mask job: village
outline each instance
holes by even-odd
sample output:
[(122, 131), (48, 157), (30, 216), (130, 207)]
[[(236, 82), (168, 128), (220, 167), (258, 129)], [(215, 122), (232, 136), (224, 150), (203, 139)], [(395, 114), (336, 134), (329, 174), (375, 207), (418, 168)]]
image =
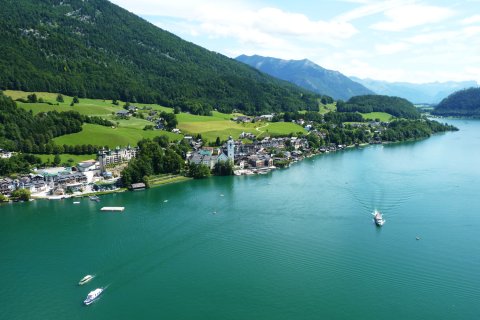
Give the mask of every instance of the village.
[[(29, 174), (18, 176), (14, 178), (5, 177), (0, 179), (0, 195), (9, 196), (17, 189), (27, 189), (33, 198), (60, 199), (77, 196), (91, 195), (97, 193), (114, 192), (128, 188), (133, 190), (146, 188), (145, 184), (139, 183), (126, 186), (121, 185), (121, 172), (128, 164), (131, 159), (135, 158), (139, 151), (138, 147), (125, 146), (127, 147), (117, 147), (113, 150), (103, 149), (98, 152), (96, 159), (82, 161), (71, 167), (59, 167), (35, 169)], [(204, 165), (212, 171), (219, 162), (231, 162), (233, 169), (233, 174), (238, 176), (243, 175), (265, 174), (277, 168), (287, 167), (291, 164), (318, 153), (326, 153), (343, 149), (348, 146), (331, 143), (316, 149), (311, 147), (305, 136), (272, 137), (267, 136), (260, 139), (250, 132), (242, 132), (236, 140), (230, 136), (228, 140), (220, 146), (206, 146), (202, 139), (187, 135), (183, 137), (192, 149), (186, 155), (185, 160), (186, 164)], [(300, 119), (295, 122), (303, 127), (310, 134), (325, 139), (325, 134), (313, 128), (313, 123)], [(270, 122), (274, 115), (264, 115), (256, 117), (239, 116), (230, 120), (241, 122), (263, 121)], [(379, 131), (384, 124), (374, 122), (369, 122), (369, 127)], [(0, 158), (10, 158), (14, 153), (4, 150), (0, 150)], [(157, 121), (156, 130), (166, 130), (163, 126), (157, 125), (162, 122), (152, 117), (149, 121)], [(382, 141), (370, 140), (371, 145)], [(134, 111), (136, 107), (132, 107), (130, 112)], [(365, 126), (365, 124), (355, 124), (354, 125)], [(179, 131), (174, 127), (175, 132)]]

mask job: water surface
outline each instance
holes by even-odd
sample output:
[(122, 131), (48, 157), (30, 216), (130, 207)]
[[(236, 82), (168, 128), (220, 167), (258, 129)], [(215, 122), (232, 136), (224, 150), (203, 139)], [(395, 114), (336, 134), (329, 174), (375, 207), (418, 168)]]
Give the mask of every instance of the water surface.
[[(34, 202), (0, 206), (0, 319), (130, 319), (135, 318), (194, 319), (476, 319), (479, 313), (480, 261), (478, 250), (480, 246), (480, 186), (480, 121), (451, 120), (462, 131), (438, 135), (419, 142), (369, 147), (315, 157), (268, 175), (245, 177), (222, 177), (176, 184), (145, 191), (104, 196), (99, 204), (83, 198), (78, 206), (72, 200)], [(87, 308), (81, 304), (87, 293), (95, 288), (107, 286), (100, 300)], [(374, 227), (370, 213), (376, 208), (383, 212), (387, 223), (381, 228)], [(98, 210), (103, 206), (126, 206), (125, 213), (103, 213)], [(80, 288), (77, 283), (85, 274), (95, 274), (97, 278)]]

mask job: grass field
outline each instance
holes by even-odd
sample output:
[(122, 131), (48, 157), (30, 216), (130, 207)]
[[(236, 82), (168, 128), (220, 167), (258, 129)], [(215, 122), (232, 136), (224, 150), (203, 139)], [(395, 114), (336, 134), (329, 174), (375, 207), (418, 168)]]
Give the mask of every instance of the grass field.
[(78, 145), (89, 144), (101, 146), (105, 146), (107, 145), (112, 148), (119, 146), (136, 145), (137, 142), (145, 138), (152, 138), (156, 136), (163, 135), (168, 136), (170, 140), (178, 140), (182, 138), (182, 136), (174, 133), (158, 130), (150, 130), (146, 131), (133, 128), (124, 127), (112, 128), (98, 125), (88, 124), (84, 124), (82, 132), (61, 136), (53, 139), (56, 144)]
[[(64, 102), (56, 104), (57, 93), (35, 92), (37, 98), (53, 104), (41, 103), (29, 103), (17, 102), (18, 106), (31, 111), (35, 114), (55, 110), (59, 112), (73, 110), (87, 116), (98, 116), (112, 121), (117, 124), (117, 128), (112, 128), (89, 124), (84, 124), (82, 132), (58, 137), (53, 140), (58, 144), (74, 145), (79, 144), (106, 145), (112, 147), (129, 145), (134, 145), (143, 138), (152, 138), (159, 135), (167, 135), (172, 140), (178, 140), (183, 136), (159, 130), (151, 131), (143, 131), (144, 127), (153, 123), (143, 119), (132, 117), (128, 119), (118, 119), (112, 114), (123, 109), (124, 102), (119, 101), (119, 105), (114, 105), (112, 100), (90, 99), (80, 98), (78, 104), (70, 106), (73, 97), (64, 95)], [(185, 134), (201, 134), (203, 138), (209, 141), (214, 141), (218, 137), (225, 141), (230, 136), (237, 138), (243, 132), (250, 132), (258, 136), (273, 136), (293, 134), (300, 132), (305, 133), (304, 129), (300, 126), (292, 123), (236, 123), (229, 119), (242, 114), (225, 114), (213, 110), (212, 116), (200, 116), (187, 113), (177, 114), (178, 128)], [(134, 103), (146, 117), (150, 111), (142, 108), (147, 107), (158, 111), (173, 112), (173, 109), (154, 104)], [(14, 99), (25, 98), (33, 92), (28, 92), (7, 90), (3, 92)], [(325, 106), (325, 113), (335, 108), (334, 104)], [(257, 126), (261, 128), (256, 130)]]
[(336, 103), (334, 102), (335, 103), (325, 105), (321, 104), (320, 103), (319, 112), (322, 114), (324, 114), (332, 111), (336, 111)]
[(363, 113), (362, 116), (364, 119), (373, 120), (380, 119), (380, 121), (385, 122), (391, 121), (392, 117), (393, 118), (390, 114), (382, 112), (372, 112), (370, 113)]
[[(73, 160), (73, 163), (76, 163), (87, 160), (96, 159), (97, 155), (95, 154), (80, 155), (68, 154), (60, 154), (61, 162), (62, 163), (67, 163), (69, 159)], [(50, 154), (35, 154), (35, 156), (41, 157), (43, 163), (48, 161), (52, 162), (55, 156), (56, 155)]]

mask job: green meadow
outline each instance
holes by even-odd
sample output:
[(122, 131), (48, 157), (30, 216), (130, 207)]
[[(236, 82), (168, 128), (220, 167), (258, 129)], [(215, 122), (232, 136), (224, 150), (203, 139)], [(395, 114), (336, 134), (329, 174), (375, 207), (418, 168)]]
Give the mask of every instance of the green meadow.
[[(74, 97), (63, 95), (64, 102), (57, 102), (57, 93), (35, 92), (38, 99), (43, 99), (46, 103), (31, 103), (17, 102), (18, 106), (27, 110), (31, 110), (34, 114), (56, 110), (60, 112), (72, 110), (76, 111), (83, 115), (98, 116), (110, 120), (116, 124), (115, 128), (106, 127), (92, 124), (84, 124), (81, 132), (62, 136), (54, 139), (57, 144), (77, 145), (88, 144), (113, 147), (129, 145), (136, 145), (141, 139), (164, 135), (168, 136), (172, 140), (177, 140), (186, 135), (201, 134), (204, 140), (213, 141), (218, 137), (224, 141), (230, 136), (237, 138), (243, 132), (250, 132), (259, 137), (287, 135), (307, 132), (298, 124), (281, 122), (275, 123), (262, 122), (256, 123), (236, 123), (230, 119), (241, 114), (226, 114), (214, 111), (211, 116), (201, 116), (188, 113), (177, 113), (178, 128), (182, 131), (182, 135), (159, 130), (142, 130), (147, 125), (152, 125), (153, 123), (140, 118), (133, 117), (122, 119), (116, 117), (115, 113), (123, 109), (124, 101), (118, 101), (118, 105), (113, 104), (113, 100), (79, 98), (79, 103), (71, 107), (70, 105)], [(151, 110), (173, 112), (173, 109), (155, 104), (131, 103), (139, 108), (139, 112), (146, 118)], [(25, 98), (33, 92), (28, 92), (7, 90), (3, 92), (14, 99)], [(335, 104), (320, 106), (320, 112), (328, 112), (335, 109)]]
[(387, 113), (383, 112), (373, 112), (369, 113), (363, 113), (362, 116), (365, 119), (370, 120), (374, 120), (378, 119), (383, 122), (387, 122), (391, 121), (394, 117), (391, 115)]
[[(81, 155), (69, 154), (60, 154), (61, 163), (68, 163), (70, 159), (74, 163), (76, 163), (87, 160), (96, 159), (98, 155), (94, 154)], [(51, 154), (35, 154), (35, 156), (37, 156), (41, 158), (43, 163), (48, 162), (53, 162), (55, 155)]]
[(136, 145), (138, 141), (148, 138), (154, 138), (155, 136), (164, 135), (168, 136), (172, 140), (178, 140), (182, 138), (182, 136), (174, 133), (158, 130), (147, 130), (147, 131), (139, 129), (126, 127), (118, 127), (114, 128), (91, 124), (84, 124), (81, 132), (72, 134), (64, 135), (53, 139), (55, 143), (61, 145), (65, 144), (70, 145), (77, 145), (90, 144), (100, 146), (108, 146), (111, 148), (118, 146)]

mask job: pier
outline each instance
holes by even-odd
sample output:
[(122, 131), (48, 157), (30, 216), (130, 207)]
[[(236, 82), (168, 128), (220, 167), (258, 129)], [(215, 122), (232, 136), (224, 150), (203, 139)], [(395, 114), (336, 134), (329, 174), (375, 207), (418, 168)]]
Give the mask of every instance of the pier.
[(125, 208), (125, 207), (103, 207), (102, 206), (101, 211), (114, 211), (123, 212)]

